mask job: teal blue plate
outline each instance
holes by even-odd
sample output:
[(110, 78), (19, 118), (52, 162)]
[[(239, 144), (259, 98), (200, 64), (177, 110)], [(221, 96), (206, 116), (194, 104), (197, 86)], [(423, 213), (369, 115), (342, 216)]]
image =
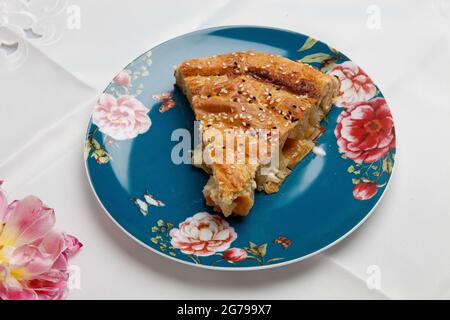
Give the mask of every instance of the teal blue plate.
[[(384, 193), (394, 166), (395, 150), (395, 133), (393, 119), (388, 106), (379, 89), (361, 68), (339, 51), (319, 41), (295, 32), (264, 27), (230, 26), (197, 31), (168, 41), (148, 51), (136, 59), (117, 75), (97, 101), (86, 137), (86, 168), (93, 189), (104, 209), (122, 230), (151, 250), (174, 260), (203, 267), (230, 270), (252, 270), (284, 265), (304, 259), (333, 245), (357, 228), (371, 213)], [(208, 178), (206, 173), (187, 164), (175, 164), (171, 159), (172, 150), (179, 142), (174, 130), (186, 129), (193, 135), (194, 116), (186, 99), (174, 85), (174, 67), (186, 59), (244, 50), (262, 51), (281, 55), (293, 60), (299, 60), (340, 78), (342, 95), (322, 125), (326, 130), (317, 142), (318, 147), (297, 166), (276, 195), (257, 193), (253, 209), (247, 217), (224, 219), (204, 203), (202, 190)]]

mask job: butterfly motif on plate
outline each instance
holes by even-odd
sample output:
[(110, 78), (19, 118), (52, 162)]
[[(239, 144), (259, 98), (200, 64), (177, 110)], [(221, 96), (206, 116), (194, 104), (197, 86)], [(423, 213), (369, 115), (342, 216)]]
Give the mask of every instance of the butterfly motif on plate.
[(275, 245), (276, 244), (280, 244), (284, 249), (286, 249), (292, 244), (292, 240), (287, 239), (285, 236), (279, 236), (278, 238), (274, 240)]
[(149, 212), (149, 208), (152, 206), (159, 207), (164, 207), (165, 203), (157, 199), (147, 191), (148, 192), (144, 193), (143, 198), (133, 198), (132, 200), (137, 207), (144, 216), (147, 216)]

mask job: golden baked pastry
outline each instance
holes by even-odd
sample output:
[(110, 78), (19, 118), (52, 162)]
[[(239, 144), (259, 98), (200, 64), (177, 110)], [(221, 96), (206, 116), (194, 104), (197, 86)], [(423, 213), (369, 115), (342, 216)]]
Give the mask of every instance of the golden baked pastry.
[[(247, 215), (253, 205), (255, 189), (269, 193), (277, 192), (285, 179), (298, 162), (302, 160), (314, 147), (314, 140), (321, 132), (320, 122), (329, 111), (339, 93), (340, 83), (336, 77), (324, 74), (310, 66), (277, 55), (255, 52), (239, 52), (189, 60), (179, 65), (175, 72), (176, 82), (189, 101), (195, 114), (196, 120), (200, 122), (200, 134), (203, 142), (194, 150), (194, 164), (212, 175), (203, 191), (207, 204), (228, 216), (232, 214), (242, 216)], [(229, 150), (234, 151), (231, 162), (227, 157)], [(278, 159), (276, 167), (272, 167), (274, 157)], [(268, 134), (262, 136), (258, 134), (262, 130)], [(261, 152), (264, 141), (266, 153)], [(229, 136), (230, 131), (238, 134)], [(223, 139), (216, 139), (218, 133)], [(250, 150), (256, 151), (257, 157)], [(216, 159), (227, 159), (220, 162)]]

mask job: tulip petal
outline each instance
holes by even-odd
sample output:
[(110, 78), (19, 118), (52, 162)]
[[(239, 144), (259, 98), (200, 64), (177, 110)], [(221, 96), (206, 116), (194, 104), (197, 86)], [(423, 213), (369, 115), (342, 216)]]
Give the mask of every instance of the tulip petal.
[(1, 283), (0, 284), (0, 300), (36, 300), (38, 299), (38, 295), (32, 290), (26, 288), (18, 287), (8, 287)]
[(63, 233), (55, 232), (56, 231), (51, 231), (43, 238), (39, 246), (43, 252), (46, 252), (47, 254), (56, 258), (57, 257), (66, 249), (66, 240)]
[[(27, 284), (28, 288), (32, 289), (37, 293), (39, 300), (59, 300), (64, 298), (67, 292), (67, 281), (68, 277), (67, 273), (55, 272), (52, 281), (49, 281), (44, 278), (51, 278), (49, 277), (44, 277), (30, 281)], [(55, 274), (59, 274), (58, 276)]]
[(29, 245), (25, 245), (16, 249), (13, 254), (9, 262), (10, 266), (15, 278), (21, 280), (25, 280), (30, 279), (51, 269), (54, 262), (54, 258), (41, 252), (37, 247)]
[(36, 293), (32, 290), (23, 287), (21, 283), (14, 278), (9, 272), (9, 271), (4, 265), (0, 264), (0, 300), (36, 300), (38, 297)]
[(54, 263), (52, 267), (52, 270), (55, 271), (66, 272), (68, 269), (68, 259), (64, 254), (60, 255)]
[(16, 202), (14, 209), (5, 225), (4, 229), (0, 237), (0, 243), (6, 245), (15, 244), (16, 247), (33, 242), (43, 237), (51, 230), (55, 223), (55, 218), (54, 211), (51, 209), (46, 207), (37, 197), (30, 196)]
[(78, 239), (70, 235), (63, 233), (51, 231), (55, 223), (54, 211), (43, 204), (38, 198), (30, 196), (18, 201), (15, 201), (8, 205), (5, 192), (0, 187), (0, 243), (1, 247), (0, 254), (0, 300), (33, 300), (40, 299), (51, 300), (64, 298), (67, 292), (68, 270), (68, 258), (76, 254), (82, 246)]
[[(6, 193), (0, 188), (0, 222), (4, 221), (4, 216), (5, 216), (8, 205), (7, 200)], [(0, 180), (0, 186), (4, 182)]]
[(77, 254), (83, 246), (83, 244), (75, 237), (71, 235), (65, 234), (66, 246), (66, 248), (64, 252), (62, 253), (68, 258), (69, 258)]
[(60, 232), (52, 231), (45, 236), (42, 240), (39, 246), (41, 250), (45, 252), (56, 259), (59, 255), (63, 254), (68, 258), (74, 256), (82, 248), (83, 244), (76, 238), (70, 235), (65, 234)]

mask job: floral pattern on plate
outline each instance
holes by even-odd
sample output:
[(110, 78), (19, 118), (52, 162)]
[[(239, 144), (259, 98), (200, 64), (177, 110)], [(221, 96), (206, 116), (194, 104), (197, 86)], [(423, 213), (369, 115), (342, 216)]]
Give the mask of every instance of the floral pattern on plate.
[[(369, 215), (384, 191), (393, 170), (396, 147), (395, 131), (392, 115), (381, 92), (367, 74), (341, 52), (315, 39), (287, 31), (260, 27), (222, 27), (196, 32), (171, 40), (142, 55), (116, 75), (99, 100), (86, 139), (87, 169), (94, 189), (110, 216), (127, 232), (151, 249), (176, 260), (210, 268), (229, 269), (258, 269), (297, 261), (320, 251), (341, 239)], [(192, 130), (194, 118), (187, 101), (180, 90), (174, 87), (173, 66), (190, 57), (211, 55), (211, 51), (220, 52), (248, 50), (250, 42), (253, 49), (283, 55), (290, 59), (307, 63), (320, 70), (338, 77), (342, 84), (342, 95), (321, 125), (323, 129), (313, 153), (307, 156), (293, 171), (278, 194), (268, 196), (257, 193), (258, 200), (252, 212), (245, 219), (229, 218), (207, 212), (202, 193), (206, 175), (190, 165), (173, 163), (171, 155), (177, 142), (173, 134), (178, 128)], [(323, 201), (323, 188), (330, 188), (333, 192), (327, 192), (327, 201)], [(158, 197), (141, 193), (148, 188)], [(154, 61), (155, 65), (151, 73), (149, 67)], [(186, 49), (178, 52), (179, 46)]]
[(125, 95), (116, 98), (109, 94), (102, 94), (98, 99), (92, 116), (93, 122), (99, 129), (100, 132), (112, 138), (117, 141), (132, 139), (148, 131), (151, 125), (150, 119), (148, 115), (149, 109), (133, 96)]
[(162, 113), (166, 112), (176, 106), (176, 102), (173, 98), (173, 93), (172, 91), (160, 94), (156, 94), (152, 96), (153, 99), (158, 101), (161, 104), (159, 108), (159, 112)]
[[(150, 128), (152, 123), (148, 114), (150, 109), (143, 104), (137, 97), (142, 93), (143, 84), (138, 80), (142, 77), (146, 77), (150, 74), (149, 69), (152, 63), (151, 56), (151, 50), (142, 56), (116, 75), (113, 80), (104, 93), (99, 96), (93, 111), (92, 117), (92, 121), (95, 126), (89, 135), (85, 145), (85, 156), (86, 160), (90, 155), (99, 164), (106, 164), (110, 162), (112, 158), (108, 151), (108, 146), (119, 147), (118, 141), (130, 140), (135, 138), (139, 135), (146, 133)], [(95, 136), (102, 133), (105, 144), (101, 144)]]
[[(342, 93), (336, 102), (337, 106), (344, 107), (339, 116), (334, 131), (342, 158), (355, 162), (348, 166), (347, 171), (355, 176), (352, 178), (354, 198), (359, 201), (372, 199), (377, 193), (378, 189), (385, 186), (393, 168), (396, 143), (395, 131), (393, 117), (385, 99), (378, 96), (380, 92), (369, 76), (358, 66), (352, 61), (343, 58), (339, 64), (341, 54), (335, 49), (328, 47), (330, 53), (317, 53), (306, 56), (299, 60), (305, 63), (316, 63), (321, 71), (336, 76), (340, 80)], [(317, 42), (314, 38), (307, 38), (300, 51), (310, 50)]]
[(337, 77), (338, 77), (341, 82), (341, 88), (342, 94), (338, 99), (336, 103), (339, 106), (350, 107), (358, 103), (367, 101), (376, 96), (378, 90), (373, 82), (363, 70), (352, 61), (346, 61), (342, 63), (334, 65), (328, 73)]
[(132, 200), (141, 213), (142, 215), (147, 216), (149, 212), (149, 208), (152, 206), (157, 207), (164, 207), (165, 205), (166, 204), (162, 201), (157, 199), (151, 194), (147, 191), (146, 191), (143, 196), (144, 197), (136, 197), (132, 198)]
[(379, 188), (385, 186), (393, 170), (396, 141), (393, 118), (384, 98), (375, 98), (371, 100), (354, 104), (342, 111), (338, 118), (335, 130), (335, 134), (340, 151), (344, 159), (348, 159), (355, 162), (348, 167), (348, 172), (354, 175), (352, 181), (354, 185), (353, 192), (355, 200), (366, 200), (370, 199), (377, 193)]
[[(217, 256), (218, 258), (212, 263), (215, 265), (226, 262), (233, 264), (248, 260), (255, 261), (257, 265), (266, 265), (283, 260), (283, 258), (267, 258), (268, 243), (258, 245), (250, 241), (247, 246), (243, 248), (234, 247), (230, 248), (231, 244), (238, 238), (238, 234), (222, 216), (209, 214), (208, 212), (199, 212), (179, 224), (178, 228), (174, 227), (173, 223), (159, 219), (151, 229), (153, 236), (151, 239), (152, 242), (159, 245), (159, 250), (164, 253), (166, 252), (173, 257), (177, 256), (176, 250), (184, 255), (196, 264), (203, 264), (203, 257)], [(274, 241), (274, 244), (279, 242)]]
[(218, 215), (211, 215), (206, 212), (200, 212), (180, 223), (178, 228), (174, 228), (170, 231), (171, 243), (173, 247), (179, 249), (183, 254), (194, 255), (200, 257), (213, 255), (218, 252), (222, 252), (228, 249), (230, 245), (237, 237), (235, 230), (229, 224), (225, 219)]

